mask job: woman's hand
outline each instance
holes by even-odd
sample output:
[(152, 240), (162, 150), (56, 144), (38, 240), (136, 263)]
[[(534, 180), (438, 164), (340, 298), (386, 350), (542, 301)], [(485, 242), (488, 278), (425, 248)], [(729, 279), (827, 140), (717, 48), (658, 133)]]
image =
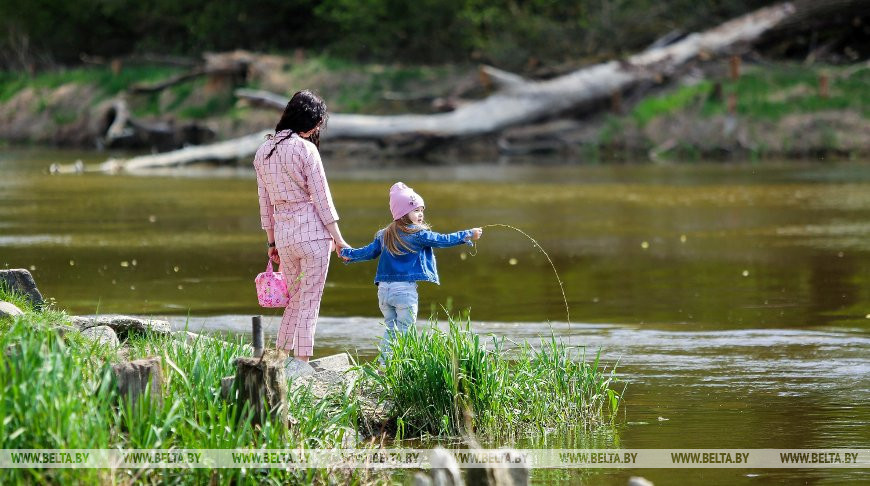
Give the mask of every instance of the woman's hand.
[(472, 228), (470, 231), (472, 232), (471, 239), (472, 240), (478, 240), (482, 235), (482, 228)]
[(339, 258), (346, 261), (350, 259), (341, 255), (341, 249), (346, 248), (353, 248), (349, 244), (342, 239), (341, 241), (334, 240), (334, 245), (335, 251)]
[(277, 264), (280, 264), (280, 257), (277, 248), (273, 247), (269, 247), (267, 252), (268, 256), (269, 259), (273, 262)]

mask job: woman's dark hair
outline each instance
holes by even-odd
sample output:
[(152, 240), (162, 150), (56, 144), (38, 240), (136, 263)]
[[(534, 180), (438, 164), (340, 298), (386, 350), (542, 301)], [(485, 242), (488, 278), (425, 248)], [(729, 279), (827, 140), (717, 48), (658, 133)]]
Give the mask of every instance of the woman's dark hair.
[(295, 93), (286, 106), (281, 118), (275, 128), (276, 133), (285, 130), (291, 130), (291, 133), (275, 143), (267, 158), (272, 155), (277, 144), (290, 137), (294, 132), (298, 134), (318, 128), (307, 138), (319, 148), (319, 142), (320, 132), (325, 126), (328, 118), (327, 107), (325, 103), (319, 96), (308, 90), (303, 90)]

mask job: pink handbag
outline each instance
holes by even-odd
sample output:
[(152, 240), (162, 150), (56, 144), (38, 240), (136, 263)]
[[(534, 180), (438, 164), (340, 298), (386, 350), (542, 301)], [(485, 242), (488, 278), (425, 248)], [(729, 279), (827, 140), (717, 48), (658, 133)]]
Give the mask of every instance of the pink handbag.
[(267, 260), (267, 264), (266, 271), (257, 275), (255, 279), (255, 283), (259, 305), (266, 308), (286, 307), (289, 303), (291, 294), (289, 294), (287, 282), (284, 275), (280, 270), (280, 265), (278, 272), (273, 272), (272, 260)]

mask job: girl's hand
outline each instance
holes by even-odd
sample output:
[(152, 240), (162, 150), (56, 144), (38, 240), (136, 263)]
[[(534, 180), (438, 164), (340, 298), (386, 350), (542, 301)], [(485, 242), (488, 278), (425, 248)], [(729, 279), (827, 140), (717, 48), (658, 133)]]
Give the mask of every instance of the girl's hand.
[(338, 241), (334, 240), (334, 245), (335, 251), (339, 258), (346, 261), (350, 259), (341, 255), (341, 249), (346, 248), (353, 248), (349, 244), (343, 240)]
[(273, 247), (269, 247), (267, 253), (270, 260), (277, 264), (280, 264), (280, 257), (277, 248)]
[(472, 228), (471, 231), (472, 232), (471, 239), (473, 240), (477, 240), (482, 236), (482, 232), (483, 232), (481, 228)]

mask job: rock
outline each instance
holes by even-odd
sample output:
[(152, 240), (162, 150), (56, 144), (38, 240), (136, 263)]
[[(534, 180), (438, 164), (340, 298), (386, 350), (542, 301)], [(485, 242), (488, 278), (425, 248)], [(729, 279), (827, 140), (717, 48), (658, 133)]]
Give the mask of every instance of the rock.
[(652, 482), (643, 477), (631, 476), (628, 482), (628, 486), (654, 486)]
[(5, 301), (0, 301), (0, 318), (8, 317), (11, 318), (24, 315), (23, 311), (13, 304)]
[(526, 486), (529, 484), (530, 474), (529, 465), (524, 462), (516, 463), (515, 460), (521, 457), (517, 451), (508, 449), (504, 451), (509, 463), (517, 464), (513, 467), (505, 468), (493, 468), (493, 474), (497, 486)]
[[(484, 467), (467, 468), (467, 479), (469, 484), (477, 484), (489, 486), (528, 486), (530, 474), (528, 463), (523, 462), (511, 467), (491, 467), (487, 465)], [(501, 456), (506, 458), (506, 462), (514, 462), (515, 458), (521, 457), (518, 452), (510, 449), (505, 449), (500, 451)]]
[[(453, 455), (440, 446), (433, 449), (431, 460), (431, 474), (433, 486), (459, 486), (463, 485), (458, 465)], [(469, 484), (477, 484), (473, 482), (469, 479)]]
[(25, 269), (11, 269), (9, 270), (0, 270), (0, 284), (14, 292), (25, 296), (35, 309), (41, 309), (44, 305), (43, 297), (39, 291), (33, 278), (29, 271)]
[(316, 371), (335, 370), (339, 370), (343, 371), (348, 369), (351, 365), (350, 358), (347, 353), (341, 353), (329, 356), (310, 361), (311, 367)]
[(161, 320), (145, 319), (130, 316), (120, 315), (103, 315), (94, 317), (85, 317), (73, 316), (70, 321), (76, 326), (83, 330), (91, 327), (102, 326), (107, 326), (112, 328), (121, 339), (125, 339), (130, 332), (144, 334), (148, 332), (163, 335), (171, 334), (171, 328), (169, 322)]
[(134, 406), (138, 403), (138, 399), (148, 391), (153, 405), (161, 406), (163, 401), (162, 393), (163, 379), (160, 357), (150, 357), (148, 358), (112, 365), (120, 396), (127, 399), (131, 400)]
[(97, 341), (100, 345), (115, 348), (120, 346), (119, 340), (114, 330), (107, 326), (97, 326), (88, 328), (81, 331), (82, 336), (92, 341)]
[(305, 377), (311, 375), (315, 372), (314, 368), (308, 363), (297, 359), (293, 357), (290, 357), (286, 359), (284, 366), (285, 370), (285, 377), (289, 380), (293, 380), (294, 382), (299, 378)]
[(413, 486), (432, 486), (432, 479), (426, 474), (422, 472), (417, 472), (414, 477)]
[(360, 428), (365, 435), (369, 437), (375, 437), (380, 436), (385, 433), (390, 434), (395, 433), (396, 427), (396, 421), (392, 412), (393, 406), (392, 402), (387, 401), (381, 402), (373, 397), (363, 394), (359, 397), (360, 405)]
[(350, 370), (344, 371), (325, 370), (306, 375), (296, 377), (292, 382), (291, 389), (295, 389), (299, 387), (310, 386), (312, 394), (318, 401), (333, 393), (344, 393), (346, 390), (354, 385), (358, 377), (358, 373)]
[(78, 332), (81, 330), (77, 327), (65, 324), (54, 324), (51, 329), (58, 333), (59, 337), (64, 337), (71, 332)]

